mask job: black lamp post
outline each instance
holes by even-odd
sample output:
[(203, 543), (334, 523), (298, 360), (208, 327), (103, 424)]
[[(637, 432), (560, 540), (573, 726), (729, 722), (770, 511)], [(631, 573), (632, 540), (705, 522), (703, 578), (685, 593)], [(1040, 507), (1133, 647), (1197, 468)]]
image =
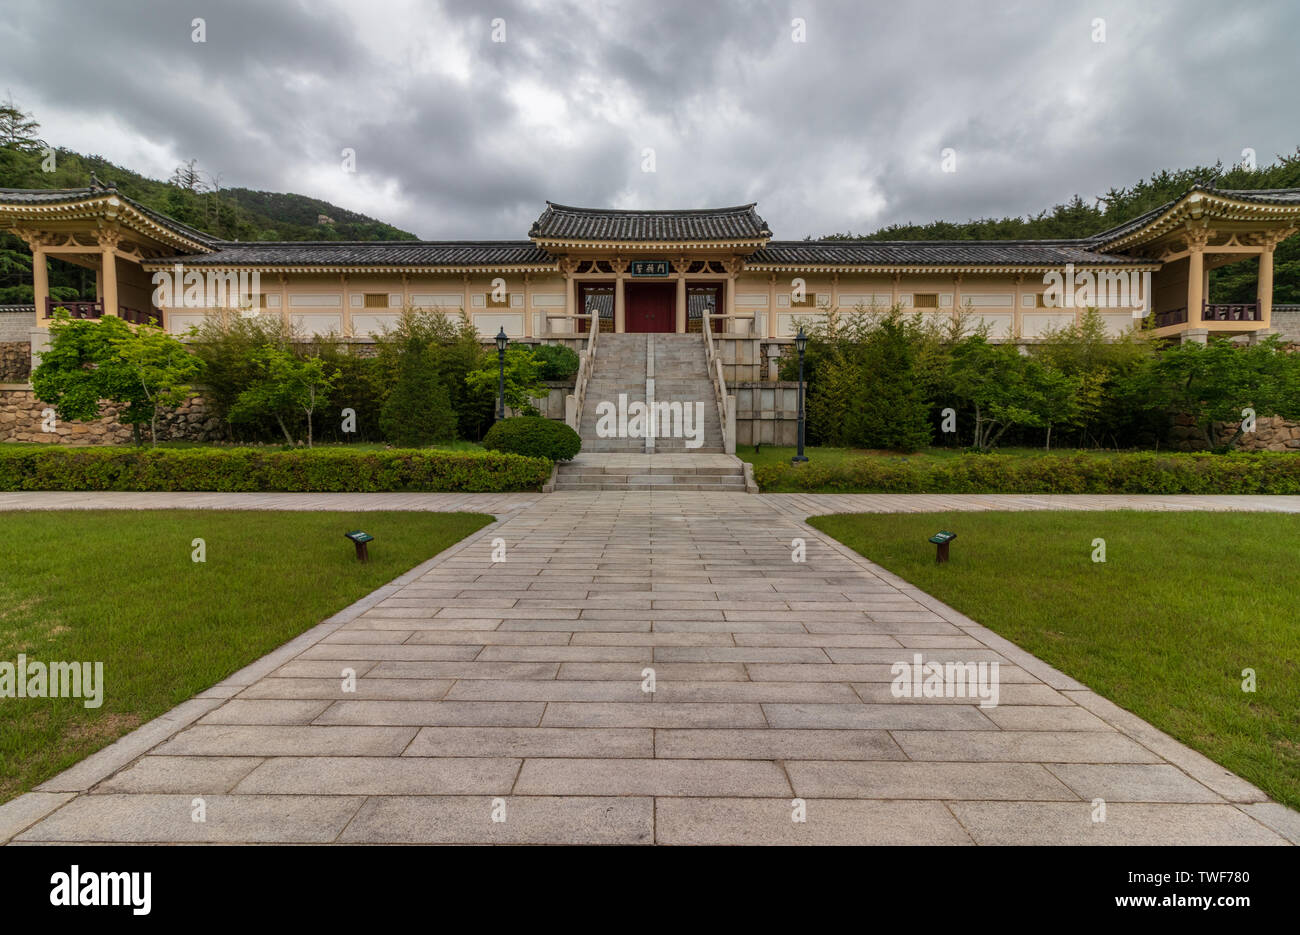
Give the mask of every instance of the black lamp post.
[(506, 419), (504, 393), (504, 364), (506, 349), (509, 340), (502, 325), (495, 339), (498, 352), (499, 370), (498, 415), (498, 420)]
[(801, 324), (795, 340), (795, 344), (798, 355), (798, 401), (797, 454), (791, 459), (793, 464), (807, 462), (808, 458), (804, 454), (805, 430), (806, 419), (804, 401), (804, 358), (807, 342), (807, 336)]

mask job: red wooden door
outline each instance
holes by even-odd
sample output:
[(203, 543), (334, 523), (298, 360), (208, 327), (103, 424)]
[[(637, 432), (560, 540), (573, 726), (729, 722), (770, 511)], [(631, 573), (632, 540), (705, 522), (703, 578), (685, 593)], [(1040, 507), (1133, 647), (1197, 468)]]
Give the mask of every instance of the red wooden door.
[(631, 333), (670, 333), (675, 331), (675, 312), (676, 288), (674, 283), (625, 283), (625, 331)]

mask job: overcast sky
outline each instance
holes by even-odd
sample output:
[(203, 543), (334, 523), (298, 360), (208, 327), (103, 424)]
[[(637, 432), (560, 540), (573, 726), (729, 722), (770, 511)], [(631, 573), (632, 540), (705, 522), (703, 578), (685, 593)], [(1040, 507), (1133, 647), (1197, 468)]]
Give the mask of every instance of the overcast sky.
[[(779, 239), (874, 229), (887, 223), (1034, 213), (1078, 193), (1090, 197), (1163, 168), (1236, 161), (1251, 147), (1263, 163), (1300, 145), (1300, 69), (1295, 48), (1300, 9), (1296, 2), (895, 2), (796, 0), (576, 2), (311, 0), (226, 0), (86, 2), (7, 0), (0, 28), (0, 87), (39, 119), (45, 140), (163, 178), (190, 156), (231, 186), (310, 194), (433, 239), (523, 238), (546, 200), (596, 207), (687, 208), (755, 202)], [(206, 42), (193, 42), (193, 18), (203, 17)], [(343, 170), (343, 149), (355, 150), (355, 173)], [(956, 172), (943, 172), (944, 149), (954, 150)]]

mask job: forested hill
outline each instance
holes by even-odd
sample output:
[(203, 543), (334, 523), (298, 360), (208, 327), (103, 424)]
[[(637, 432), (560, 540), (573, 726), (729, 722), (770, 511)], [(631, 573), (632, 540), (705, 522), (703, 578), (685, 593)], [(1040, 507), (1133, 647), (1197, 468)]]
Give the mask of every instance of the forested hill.
[(36, 118), (9, 99), (0, 102), (0, 187), (50, 189), (87, 187), (93, 175), (145, 206), (224, 239), (247, 241), (306, 240), (414, 240), (414, 235), (377, 220), (308, 196), (223, 187), (219, 166), (207, 166), (193, 159), (176, 167), (167, 181), (150, 178), (95, 155), (85, 155), (55, 146), (50, 154)]
[[(1221, 189), (1255, 189), (1300, 188), (1300, 147), (1294, 155), (1280, 156), (1277, 162), (1251, 170), (1238, 166), (1226, 169), (1220, 164), (1180, 170), (1162, 170), (1128, 188), (1115, 188), (1089, 201), (1077, 194), (1072, 200), (1031, 216), (977, 219), (965, 222), (939, 221), (890, 225), (869, 234), (831, 234), (823, 239), (876, 241), (1048, 239), (1085, 237), (1114, 227), (1181, 196), (1197, 182), (1210, 183)], [(1257, 261), (1253, 258), (1211, 271), (1211, 300), (1225, 302), (1254, 301)], [(1275, 255), (1274, 302), (1279, 303), (1300, 303), (1300, 234), (1281, 243)]]
[[(39, 122), (11, 100), (0, 101), (0, 187), (50, 189), (87, 187), (93, 175), (102, 183), (115, 185), (121, 193), (150, 208), (223, 239), (252, 241), (349, 240), (414, 240), (415, 235), (369, 217), (312, 197), (223, 187), (218, 169), (191, 160), (177, 167), (168, 181), (150, 178), (100, 157), (55, 147), (51, 172), (49, 154), (39, 132)], [(13, 234), (0, 234), (0, 304), (32, 302), (31, 253)], [(94, 276), (89, 270), (56, 261), (50, 264), (50, 292), (54, 299), (94, 298)]]
[(155, 180), (99, 157), (56, 148), (54, 172), (41, 171), (42, 154), (5, 146), (0, 154), (0, 188), (76, 188), (88, 186), (92, 172), (102, 183), (115, 185), (120, 192), (146, 206), (219, 237), (244, 241), (303, 240), (412, 240), (415, 235), (369, 217), (312, 197), (296, 194), (263, 192), (240, 188), (223, 188), (197, 164), (180, 167), (178, 181)]

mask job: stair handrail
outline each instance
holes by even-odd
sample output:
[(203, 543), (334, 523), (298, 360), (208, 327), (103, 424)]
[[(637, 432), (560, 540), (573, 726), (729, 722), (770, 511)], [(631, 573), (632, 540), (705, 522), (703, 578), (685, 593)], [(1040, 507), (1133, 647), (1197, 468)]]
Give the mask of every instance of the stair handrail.
[(727, 394), (725, 379), (721, 360), (716, 353), (709, 313), (706, 308), (701, 316), (706, 349), (707, 366), (714, 389), (722, 432), (724, 451), (729, 454), (735, 454), (735, 397)]
[(580, 361), (575, 380), (574, 393), (566, 396), (566, 424), (578, 432), (589, 380), (594, 364), (596, 349), (596, 342), (599, 331), (600, 317), (598, 311), (590, 314), (590, 321), (586, 346), (580, 357)]

